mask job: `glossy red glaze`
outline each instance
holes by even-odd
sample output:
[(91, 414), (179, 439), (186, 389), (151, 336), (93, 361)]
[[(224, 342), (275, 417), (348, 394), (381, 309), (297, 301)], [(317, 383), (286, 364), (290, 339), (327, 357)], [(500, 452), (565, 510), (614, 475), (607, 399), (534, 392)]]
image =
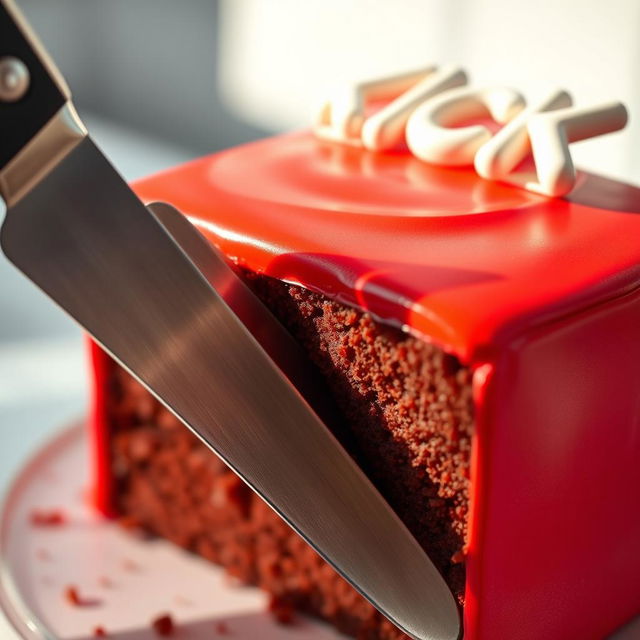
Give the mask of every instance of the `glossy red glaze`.
[(593, 176), (581, 175), (571, 200), (549, 199), (481, 179), (474, 171), (437, 168), (417, 160), (407, 153), (381, 154), (316, 140), (309, 134), (294, 134), (237, 148), (140, 182), (136, 189), (144, 200), (165, 199), (186, 213), (228, 255), (254, 269), (305, 286), (366, 309), (395, 325), (404, 325), (451, 350), (468, 362), (486, 357), (485, 352), (508, 339), (500, 335), (519, 333), (553, 316), (559, 316), (636, 286), (640, 279), (638, 236), (640, 232), (640, 190)]
[(136, 190), (145, 201), (166, 200), (179, 208), (232, 259), (252, 269), (306, 287), (367, 310), (381, 320), (402, 327), (453, 352), (474, 369), (477, 427), (474, 448), (472, 509), (465, 622), (465, 640), (601, 638), (638, 612), (640, 583), (638, 488), (640, 484), (640, 403), (640, 189), (584, 173), (568, 199), (549, 199), (481, 179), (471, 170), (444, 169), (426, 165), (403, 151), (380, 154), (316, 140), (307, 132), (265, 140), (202, 159), (137, 183)]
[(94, 502), (105, 515), (112, 517), (116, 515), (113, 508), (111, 497), (113, 482), (112, 484), (109, 454), (109, 437), (106, 420), (108, 360), (100, 347), (91, 340), (87, 340), (90, 359), (93, 372), (91, 392), (91, 404), (89, 408), (89, 422), (92, 428), (91, 449), (91, 462), (96, 480), (91, 490)]

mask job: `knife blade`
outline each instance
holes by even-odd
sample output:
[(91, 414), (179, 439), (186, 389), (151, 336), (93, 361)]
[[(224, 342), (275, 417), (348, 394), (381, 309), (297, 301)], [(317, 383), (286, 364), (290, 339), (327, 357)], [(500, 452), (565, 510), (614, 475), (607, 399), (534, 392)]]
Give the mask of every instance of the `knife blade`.
[[(96, 339), (121, 364), (250, 485), (281, 516), (379, 610), (411, 637), (426, 640), (456, 640), (461, 632), (455, 600), (438, 571), (412, 535), (296, 389), (221, 296), (160, 222), (147, 210), (92, 141), (71, 105), (68, 89), (12, 2), (0, 0), (0, 55), (11, 72), (0, 77), (0, 191), (8, 206), (0, 241), (6, 256)], [(24, 68), (29, 89), (16, 99), (16, 79), (24, 85)], [(22, 70), (10, 66), (15, 59), (24, 65)]]
[(338, 416), (339, 411), (334, 404), (327, 386), (301, 346), (235, 272), (224, 257), (182, 213), (168, 203), (154, 202), (147, 205), (149, 209), (197, 268), (272, 359), (277, 366), (304, 397), (323, 421), (331, 423), (333, 432), (338, 431), (347, 438)]

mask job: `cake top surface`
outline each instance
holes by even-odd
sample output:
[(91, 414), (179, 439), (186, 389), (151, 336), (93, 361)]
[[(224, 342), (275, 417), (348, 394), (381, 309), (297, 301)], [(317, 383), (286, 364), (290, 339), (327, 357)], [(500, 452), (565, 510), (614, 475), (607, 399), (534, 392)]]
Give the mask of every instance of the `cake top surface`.
[(230, 259), (253, 270), (318, 291), (343, 302), (370, 311), (377, 319), (403, 328), (445, 347), (466, 362), (479, 363), (490, 358), (494, 348), (510, 341), (535, 326), (631, 291), (640, 284), (640, 188), (581, 172), (573, 192), (562, 198), (551, 198), (480, 178), (473, 169), (439, 167), (422, 162), (406, 151), (376, 152), (320, 140), (304, 132), (266, 139), (209, 156), (138, 182), (134, 189), (144, 201), (165, 200), (182, 210)]

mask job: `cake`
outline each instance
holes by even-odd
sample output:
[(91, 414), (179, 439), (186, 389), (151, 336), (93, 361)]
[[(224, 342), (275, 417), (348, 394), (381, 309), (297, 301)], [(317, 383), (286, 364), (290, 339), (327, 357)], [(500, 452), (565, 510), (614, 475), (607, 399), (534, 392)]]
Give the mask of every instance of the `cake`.
[[(587, 173), (578, 174), (575, 188), (562, 198), (551, 198), (504, 183), (485, 180), (471, 168), (431, 166), (402, 148), (379, 152), (320, 139), (304, 132), (271, 138), (206, 157), (135, 184), (134, 188), (144, 201), (164, 200), (178, 207), (236, 266), (238, 273), (304, 347), (339, 410), (335, 434), (405, 522), (440, 571), (461, 606), (465, 640), (604, 638), (634, 617), (640, 609), (640, 514), (638, 510), (640, 395), (640, 189)], [(271, 594), (273, 613), (285, 621), (295, 609), (317, 616), (353, 637), (384, 640), (406, 637), (357, 593), (240, 480), (127, 373), (94, 345), (93, 444), (98, 508), (222, 565), (237, 580), (259, 586)]]

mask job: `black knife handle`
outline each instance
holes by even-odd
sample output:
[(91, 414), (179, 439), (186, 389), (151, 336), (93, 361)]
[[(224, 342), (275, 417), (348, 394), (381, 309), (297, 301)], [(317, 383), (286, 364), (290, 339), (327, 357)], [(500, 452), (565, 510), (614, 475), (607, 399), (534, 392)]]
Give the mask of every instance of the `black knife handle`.
[(0, 98), (0, 170), (2, 170), (60, 109), (69, 98), (68, 90), (57, 70), (40, 44), (32, 34), (26, 22), (10, 1), (0, 0), (0, 60), (8, 58), (18, 58), (28, 69), (28, 87), (25, 94), (19, 100), (7, 101)]

